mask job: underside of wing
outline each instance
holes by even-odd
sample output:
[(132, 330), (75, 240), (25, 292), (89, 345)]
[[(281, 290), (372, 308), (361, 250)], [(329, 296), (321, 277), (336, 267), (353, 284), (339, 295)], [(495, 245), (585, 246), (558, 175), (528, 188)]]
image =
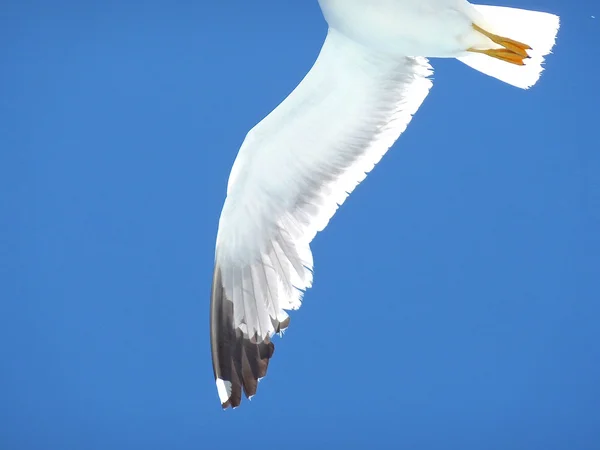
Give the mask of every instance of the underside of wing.
[(258, 380), (265, 376), (269, 360), (275, 350), (270, 337), (287, 327), (289, 320), (286, 310), (298, 309), (303, 293), (312, 283), (312, 255), (309, 245), (316, 233), (324, 228), (339, 206), (372, 169), (405, 129), (429, 91), (431, 68), (424, 58), (395, 58), (382, 54), (375, 54), (331, 28), (314, 67), (290, 96), (248, 134), (235, 161), (229, 181), (228, 192), (219, 223), (211, 304), (211, 345), (215, 378), (222, 407), (239, 406), (243, 390), (248, 397), (255, 394)]

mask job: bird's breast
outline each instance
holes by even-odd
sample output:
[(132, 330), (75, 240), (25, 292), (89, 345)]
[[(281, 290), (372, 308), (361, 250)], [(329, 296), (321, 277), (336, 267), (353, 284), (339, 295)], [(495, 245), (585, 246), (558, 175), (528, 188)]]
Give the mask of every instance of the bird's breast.
[(329, 25), (354, 40), (377, 51), (402, 56), (452, 57), (466, 50), (465, 43), (472, 32), (469, 2), (462, 0), (319, 0), (322, 11)]

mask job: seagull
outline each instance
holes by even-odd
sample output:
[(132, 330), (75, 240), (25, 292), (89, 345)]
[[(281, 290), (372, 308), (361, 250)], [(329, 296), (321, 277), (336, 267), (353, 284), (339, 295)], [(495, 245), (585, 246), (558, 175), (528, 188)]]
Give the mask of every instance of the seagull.
[(274, 352), (273, 335), (283, 333), (290, 323), (288, 311), (300, 308), (304, 292), (313, 284), (313, 259), (310, 244), (317, 232), (324, 229), (338, 208), (402, 134), (432, 87), (432, 68), (426, 58), (455, 58), (474, 69), (518, 88), (528, 89), (539, 80), (544, 59), (553, 48), (559, 26), (559, 17), (552, 14), (505, 7), (474, 5), (465, 0), (318, 0), (329, 30), (312, 68), (291, 94), (247, 134), (232, 167), (217, 233), (210, 308), (210, 335), (213, 369), (218, 395), (223, 409), (240, 406), (243, 392), (248, 399), (256, 394), (258, 382), (266, 375), (269, 362)]

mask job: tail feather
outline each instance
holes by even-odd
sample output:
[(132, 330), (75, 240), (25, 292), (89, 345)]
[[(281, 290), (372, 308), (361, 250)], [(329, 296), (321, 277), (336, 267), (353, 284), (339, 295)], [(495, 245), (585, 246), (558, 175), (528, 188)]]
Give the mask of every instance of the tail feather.
[(532, 49), (528, 51), (530, 58), (526, 60), (524, 66), (515, 65), (478, 53), (469, 53), (457, 59), (461, 61), (474, 69), (512, 85), (526, 90), (539, 80), (543, 67), (544, 57), (550, 53), (555, 43), (556, 37), (560, 24), (559, 17), (548, 13), (524, 10), (506, 7), (471, 5), (476, 9), (473, 19), (475, 24), (489, 32), (528, 44)]

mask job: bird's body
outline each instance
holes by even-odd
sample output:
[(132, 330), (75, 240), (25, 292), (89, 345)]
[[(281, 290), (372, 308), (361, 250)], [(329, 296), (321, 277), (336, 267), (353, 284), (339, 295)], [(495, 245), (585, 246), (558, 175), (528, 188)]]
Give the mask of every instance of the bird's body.
[(316, 233), (324, 228), (337, 209), (398, 138), (429, 92), (431, 67), (425, 57), (455, 57), (474, 68), (516, 86), (526, 88), (534, 84), (540, 76), (542, 57), (551, 50), (558, 27), (558, 17), (548, 14), (505, 8), (473, 5), (464, 0), (319, 0), (329, 31), (320, 54), (312, 69), (288, 98), (247, 134), (232, 169), (218, 231), (211, 305), (211, 340), (214, 372), (219, 396), (224, 407), (240, 405), (242, 389), (248, 397), (255, 394), (258, 380), (265, 376), (269, 360), (273, 352), (272, 335), (285, 329), (290, 322), (286, 310), (299, 308), (303, 292), (312, 284), (312, 255), (309, 245)]
[(319, 0), (324, 15), (329, 25), (354, 40), (374, 50), (401, 57), (409, 56), (454, 57), (465, 52), (467, 48), (485, 44), (487, 39), (474, 31), (471, 25), (478, 12), (465, 0), (423, 0), (418, 2), (411, 0), (376, 0), (372, 1), (354, 0)]

